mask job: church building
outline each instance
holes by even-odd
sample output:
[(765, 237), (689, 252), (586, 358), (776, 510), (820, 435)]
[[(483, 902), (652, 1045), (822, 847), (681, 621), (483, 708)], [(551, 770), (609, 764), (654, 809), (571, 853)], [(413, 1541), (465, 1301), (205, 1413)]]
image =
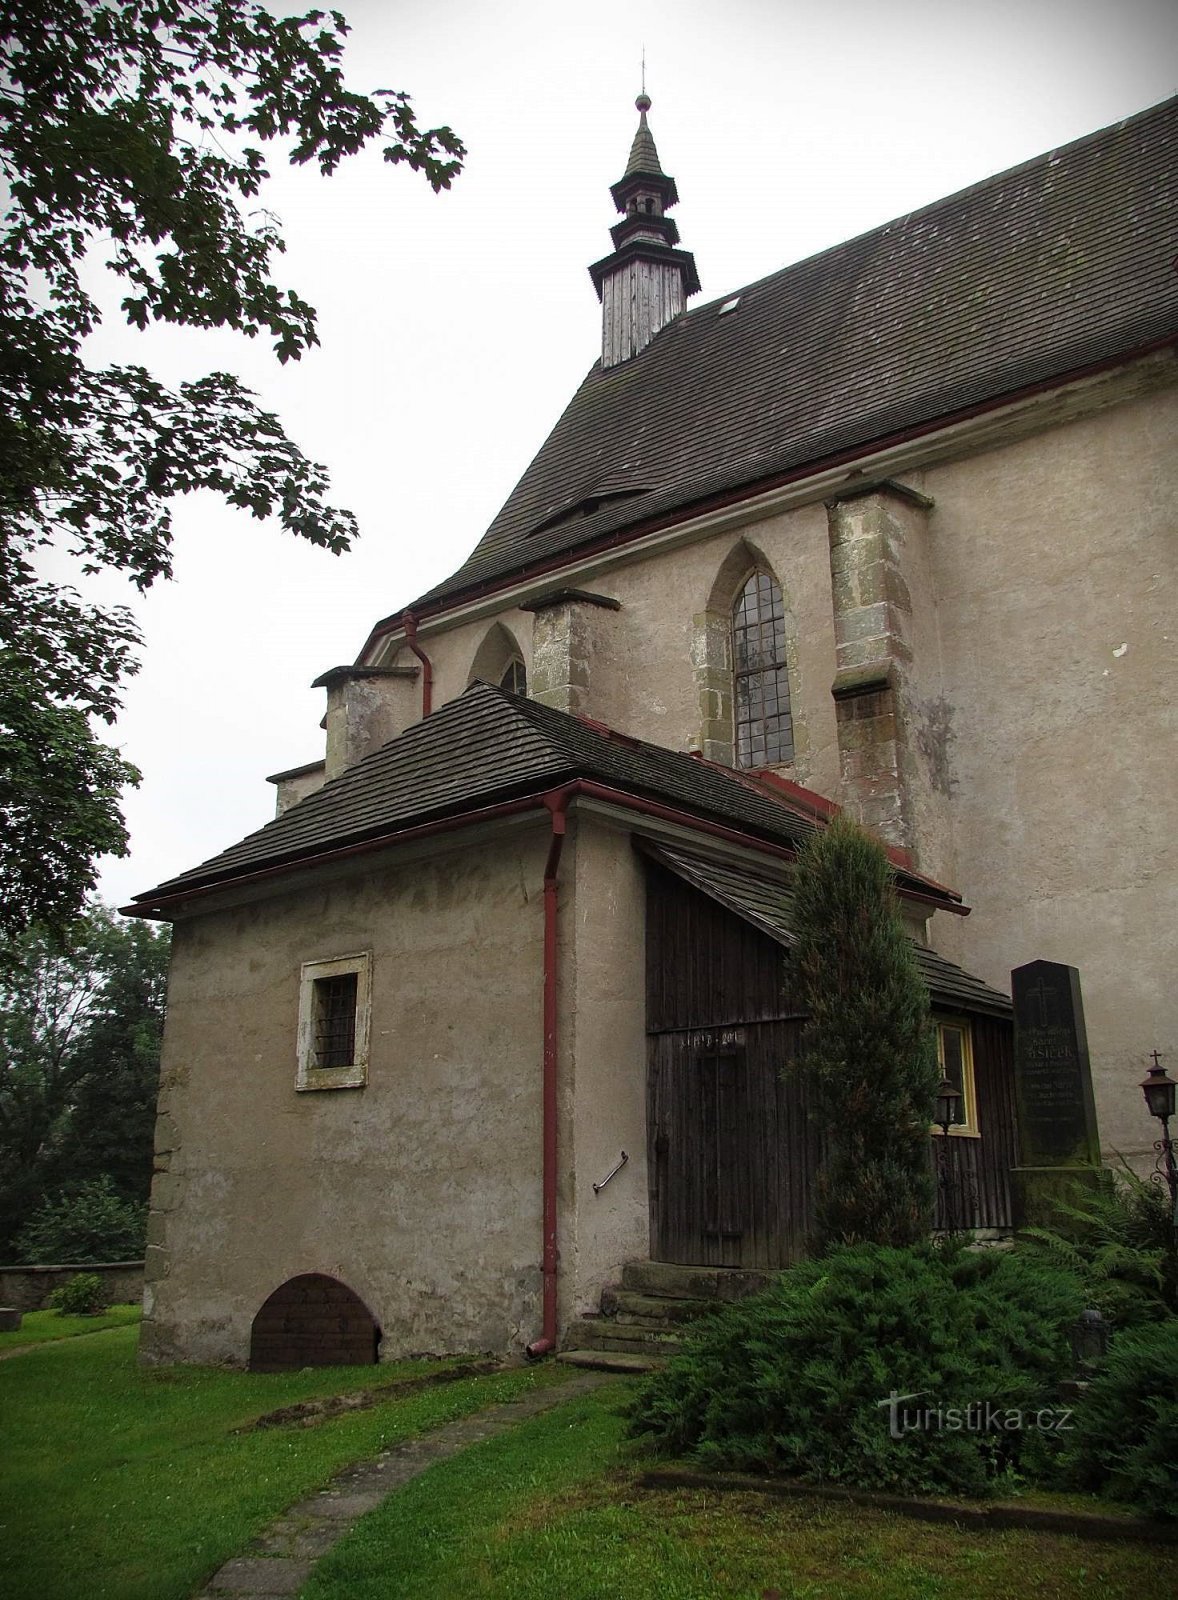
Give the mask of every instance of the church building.
[(601, 355), (469, 559), (447, 581), (376, 622), (354, 663), (325, 671), (325, 757), (275, 775), (276, 819), (218, 856), (138, 897), (127, 912), (174, 922), (142, 1345), (145, 1358), (273, 1365), (445, 1351), (565, 1351), (593, 1341), (624, 1268), (638, 1285), (662, 1263), (737, 1276), (785, 1266), (805, 1249), (817, 1146), (793, 1062), (803, 1024), (790, 973), (790, 872), (798, 846), (842, 807), (882, 838), (932, 1001), (942, 1066), (962, 1092), (938, 1221), (1000, 1235), (1017, 1225), (1009, 971), (1036, 958), (1078, 967), (1105, 1149), (1140, 1159), (1153, 1135), (1137, 1087), (1151, 1050), (1173, 1051), (1178, 1035), (1172, 968), (1178, 913), (1178, 798), (1174, 758), (1176, 465), (1178, 454), (1178, 100), (1172, 100), (709, 302), (672, 216), (678, 189), (661, 167), (643, 94), (607, 254), (588, 269), (602, 308)]

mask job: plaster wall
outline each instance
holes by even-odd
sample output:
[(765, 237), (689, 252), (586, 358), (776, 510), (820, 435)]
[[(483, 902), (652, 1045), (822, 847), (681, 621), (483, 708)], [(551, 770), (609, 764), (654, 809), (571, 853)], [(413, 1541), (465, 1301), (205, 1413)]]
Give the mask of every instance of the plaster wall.
[(958, 887), (974, 909), (969, 919), (936, 918), (932, 938), (939, 949), (999, 987), (1008, 987), (1010, 969), (1038, 957), (1074, 965), (1080, 970), (1103, 1148), (1141, 1157), (1156, 1136), (1138, 1087), (1154, 1047), (1173, 1063), (1178, 1045), (1178, 1004), (1173, 979), (1175, 930), (1178, 926), (1178, 787), (1175, 783), (1175, 690), (1178, 668), (1174, 549), (1178, 451), (1178, 391), (1171, 389), (1065, 424), (1039, 436), (938, 467), (916, 482), (937, 502), (928, 527), (944, 675), (943, 725)]
[[(646, 1148), (645, 884), (641, 863), (631, 844), (629, 830), (582, 814), (577, 826), (575, 869), (575, 959), (564, 971), (570, 1050), (565, 1100), (575, 1160), (569, 1163), (565, 1230), (561, 1248), (562, 1288), (561, 1321), (597, 1309), (602, 1285), (618, 1278), (624, 1261), (647, 1258), (650, 1249)], [(630, 1159), (597, 1195), (593, 1189), (617, 1163), (623, 1149)]]
[[(323, 886), (183, 921), (176, 928), (163, 1060), (145, 1299), (144, 1359), (244, 1363), (253, 1316), (271, 1291), (296, 1273), (319, 1272), (340, 1278), (362, 1297), (384, 1330), (383, 1357), (430, 1351), (517, 1350), (537, 1335), (539, 1323), (542, 880), (548, 841), (547, 823), (529, 818), (525, 825), (409, 865), (365, 865)], [(372, 951), (372, 1022), (368, 1082), (364, 1088), (295, 1092), (300, 964)]]
[[(437, 707), (457, 697), (468, 687), (473, 677), (481, 675), (488, 654), (482, 649), (490, 637), (493, 644), (500, 628), (507, 630), (525, 665), (529, 686), (532, 681), (532, 615), (510, 605), (494, 617), (460, 624), (434, 632), (425, 624), (419, 628), (418, 641), (430, 658), (433, 669), (433, 705)], [(387, 656), (381, 655), (381, 665), (409, 666), (416, 663), (416, 658), (404, 643), (398, 642)], [(421, 689), (418, 682), (410, 723), (420, 717)]]
[[(1171, 384), (1127, 398), (1092, 396), (1088, 415), (1043, 402), (1040, 431), (1015, 430), (980, 449), (948, 458), (945, 444), (913, 445), (901, 480), (934, 501), (926, 516), (904, 513), (895, 543), (899, 576), (908, 591), (906, 716), (912, 727), (902, 771), (920, 866), (963, 892), (972, 916), (934, 919), (932, 943), (998, 988), (1008, 988), (1010, 968), (1041, 956), (1080, 968), (1104, 1147), (1142, 1157), (1155, 1136), (1137, 1089), (1149, 1050), (1178, 1050), (1171, 968), (1178, 903), (1178, 794), (1174, 782), (1174, 511), (1178, 453), (1178, 391)], [(595, 571), (587, 586), (620, 602), (588, 663), (581, 709), (624, 731), (677, 750), (699, 747), (703, 732), (695, 651), (720, 570), (741, 546), (768, 563), (783, 587), (795, 634), (791, 676), (797, 757), (786, 774), (836, 800), (846, 799), (831, 688), (837, 670), (827, 512), (815, 502), (664, 553), (618, 553), (616, 565)], [(440, 701), (461, 692), (480, 641), (494, 618), (430, 633)], [(531, 616), (507, 608), (503, 614), (530, 665)], [(579, 582), (574, 565), (552, 582)]]
[[(759, 520), (740, 535), (724, 533), (677, 551), (619, 563), (591, 583), (593, 591), (621, 603), (617, 612), (586, 606), (577, 631), (577, 709), (625, 732), (675, 750), (699, 749), (702, 741), (700, 694), (692, 662), (699, 631), (726, 561), (746, 573), (756, 560), (767, 562), (782, 585), (796, 636), (796, 659), (791, 662), (791, 690), (795, 727), (796, 761), (786, 772), (797, 781), (830, 794), (837, 790), (839, 769), (834, 713), (829, 693), (835, 670), (826, 516), (820, 504)], [(508, 607), (498, 617), (418, 634), (434, 665), (434, 704), (439, 705), (461, 693), (468, 685), (471, 665), (486, 635), (501, 622), (518, 641), (533, 684), (532, 614)], [(411, 659), (403, 646), (395, 658), (400, 665)]]

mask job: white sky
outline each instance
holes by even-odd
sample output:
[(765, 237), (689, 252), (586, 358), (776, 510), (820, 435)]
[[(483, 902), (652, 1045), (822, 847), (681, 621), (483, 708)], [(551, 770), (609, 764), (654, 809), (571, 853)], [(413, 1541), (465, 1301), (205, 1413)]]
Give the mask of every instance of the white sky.
[(321, 757), (323, 693), (308, 686), (323, 669), (355, 658), (371, 624), (449, 574), (471, 550), (597, 354), (599, 309), (586, 267), (609, 251), (610, 183), (621, 176), (634, 130), (642, 45), (659, 157), (683, 196), (675, 215), (708, 299), (1178, 92), (1178, 8), (1164, 0), (727, 0), (594, 0), (432, 0), (431, 5), (339, 0), (353, 26), (346, 66), (354, 87), (406, 89), (423, 123), (450, 122), (470, 148), (466, 172), (440, 197), (415, 175), (362, 157), (328, 179), (280, 170), (264, 202), (281, 217), (288, 246), (278, 275), (319, 309), (322, 348), (285, 370), (258, 344), (217, 335), (102, 330), (96, 356), (144, 362), (170, 382), (218, 368), (240, 374), (310, 455), (331, 467), (335, 500), (357, 513), (363, 538), (349, 555), (332, 558), (201, 495), (176, 507), (176, 578), (139, 601), (124, 583), (102, 585), (102, 597), (133, 603), (146, 634), (142, 673), (131, 683), (115, 738), (145, 780), (126, 800), (133, 855), (105, 864), (99, 893), (115, 905), (212, 855), (271, 817), (274, 792), (264, 775)]

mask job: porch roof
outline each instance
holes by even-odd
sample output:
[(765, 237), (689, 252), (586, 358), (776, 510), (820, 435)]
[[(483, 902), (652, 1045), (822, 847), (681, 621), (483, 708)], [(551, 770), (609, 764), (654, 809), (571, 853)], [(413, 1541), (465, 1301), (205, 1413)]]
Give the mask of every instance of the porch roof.
[[(645, 742), (484, 683), (477, 683), (226, 851), (136, 897), (129, 913), (152, 914), (153, 903), (207, 889), (258, 873), (293, 869), (333, 851), (390, 844), (404, 831), (587, 780), (667, 804), (688, 815), (719, 822), (757, 839), (794, 850), (821, 825), (814, 812), (757, 778)], [(898, 886), (946, 909), (961, 910), (961, 896), (897, 862), (893, 864)]]
[[(797, 944), (793, 928), (793, 894), (787, 883), (760, 872), (755, 874), (733, 863), (644, 839), (640, 849), (684, 881), (790, 950)], [(943, 1007), (1008, 1017), (1013, 1013), (1010, 999), (936, 952), (913, 941), (917, 962), (934, 1002)]]

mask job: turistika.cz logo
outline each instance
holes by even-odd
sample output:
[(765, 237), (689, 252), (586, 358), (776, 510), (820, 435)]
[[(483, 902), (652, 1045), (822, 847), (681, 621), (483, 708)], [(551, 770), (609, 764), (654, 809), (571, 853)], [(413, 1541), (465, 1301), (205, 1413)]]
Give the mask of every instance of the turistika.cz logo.
[(974, 1401), (962, 1406), (934, 1405), (915, 1407), (908, 1403), (923, 1398), (930, 1392), (921, 1391), (905, 1394), (892, 1390), (889, 1396), (878, 1401), (877, 1406), (889, 1412), (888, 1427), (890, 1438), (897, 1440), (912, 1432), (995, 1433), (1030, 1431), (1057, 1432), (1072, 1428), (1072, 1408), (1047, 1407), (1029, 1411), (1016, 1407), (1006, 1407), (990, 1401)]

